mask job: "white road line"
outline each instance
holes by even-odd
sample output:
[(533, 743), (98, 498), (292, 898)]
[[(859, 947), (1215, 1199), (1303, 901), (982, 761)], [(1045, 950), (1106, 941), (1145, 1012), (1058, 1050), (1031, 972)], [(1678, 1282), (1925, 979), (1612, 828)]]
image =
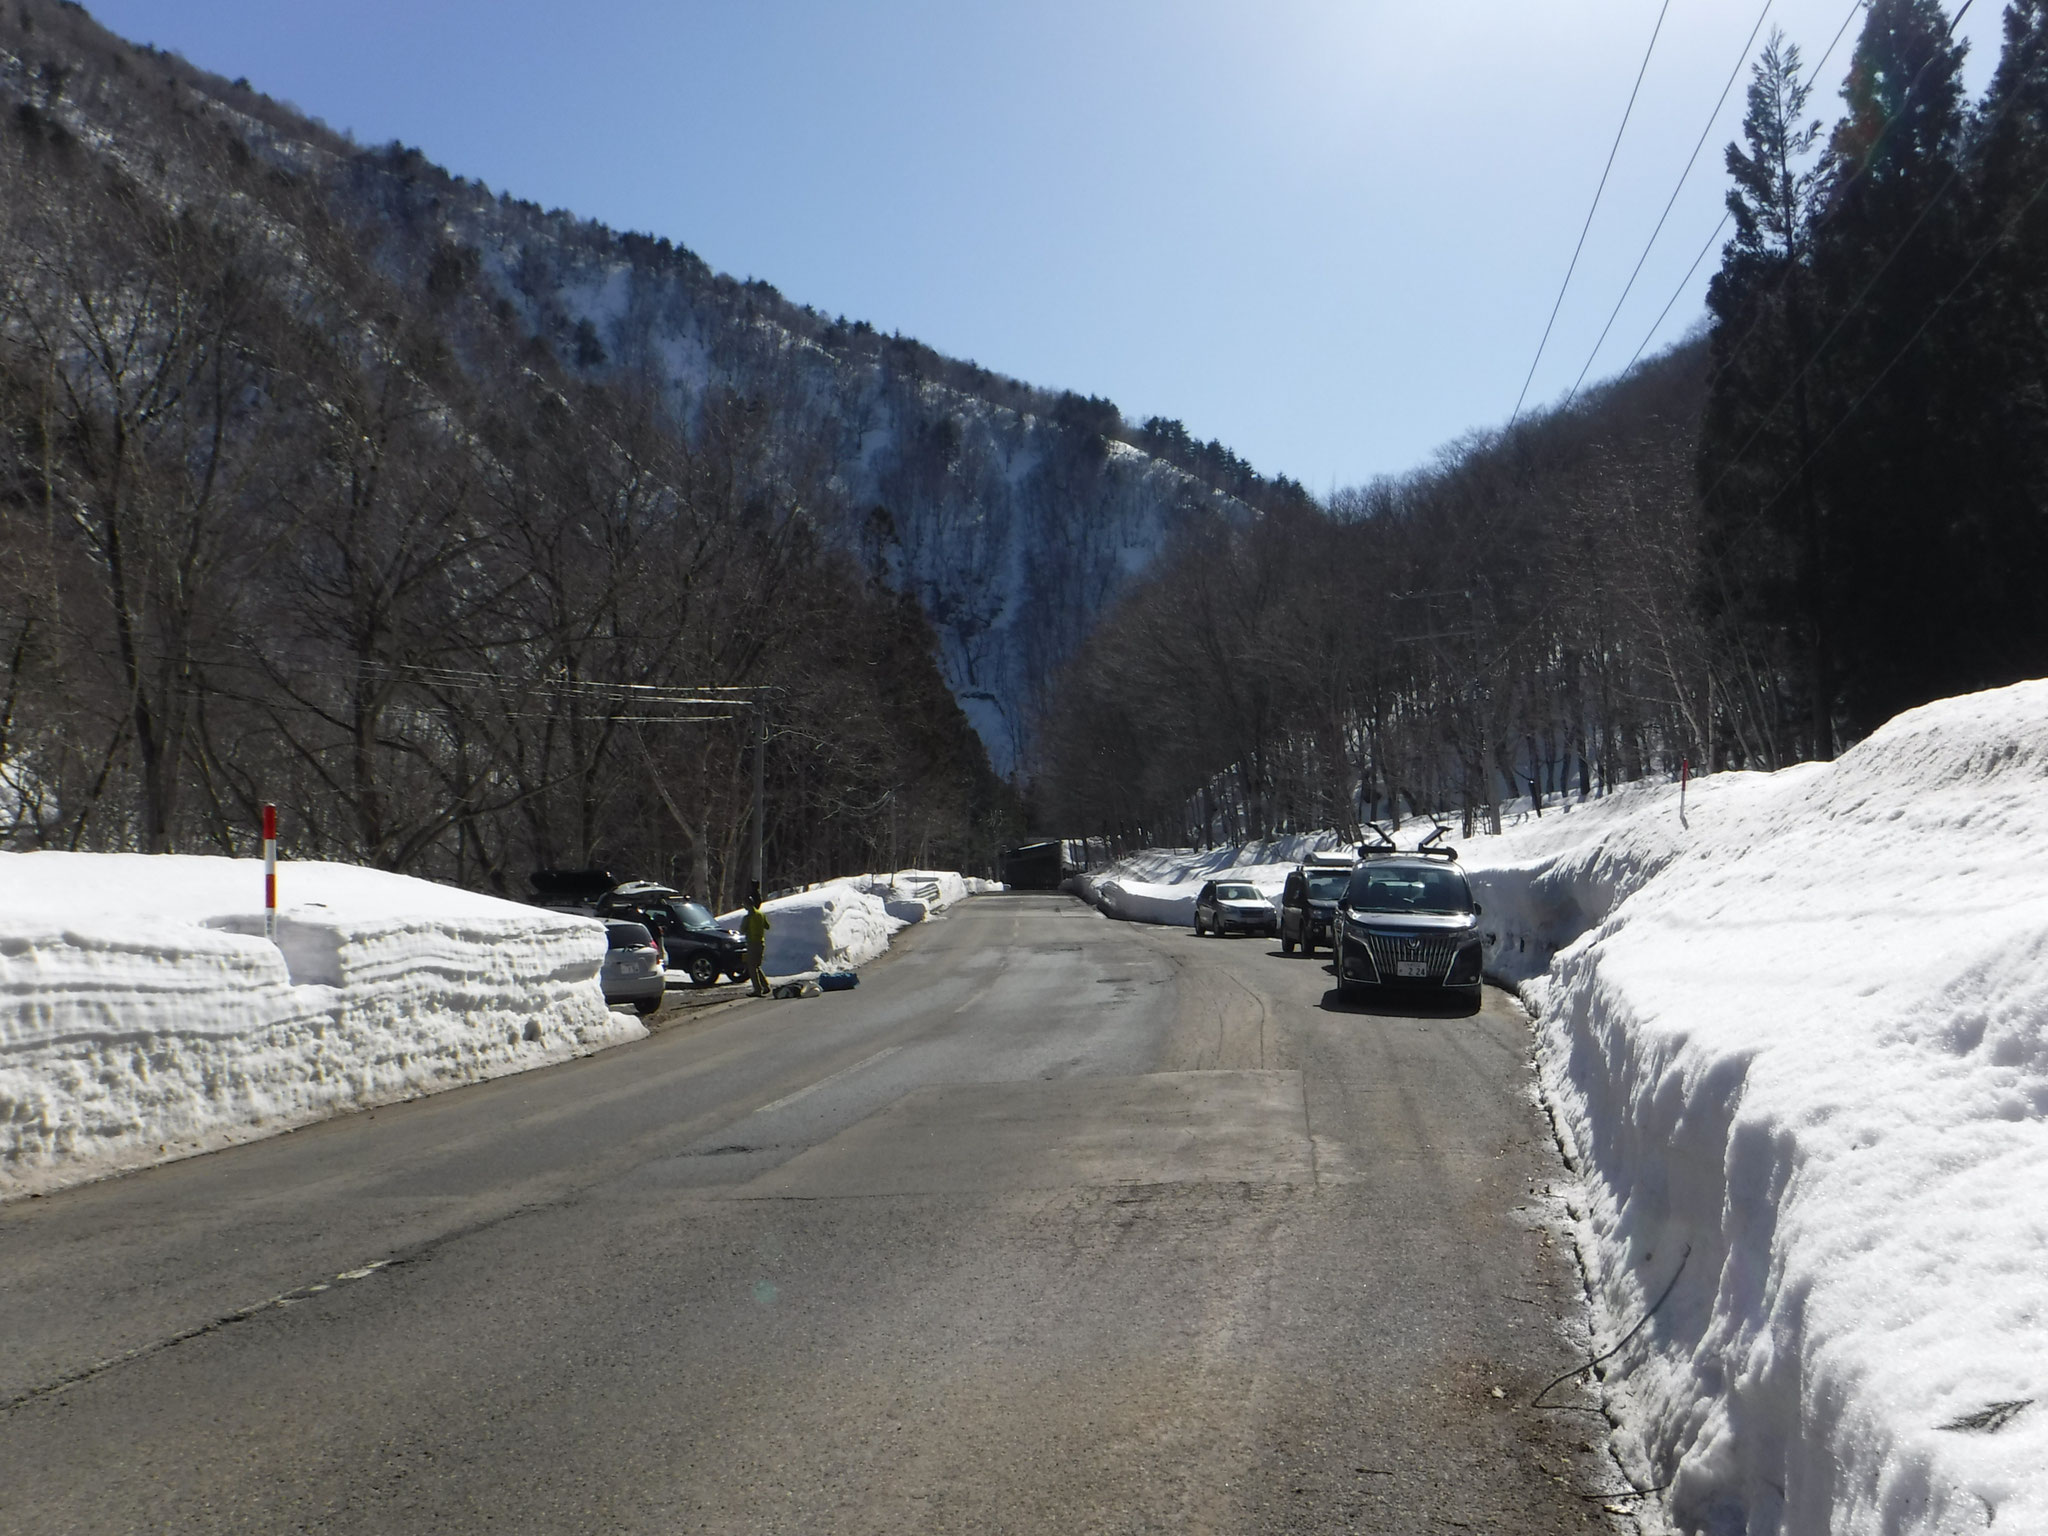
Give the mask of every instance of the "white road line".
[[(990, 992), (1006, 971), (1009, 964), (1009, 954), (1006, 952), (999, 961), (995, 973), (964, 1002), (952, 1011), (955, 1016), (979, 1004)], [(1013, 916), (1013, 934), (1016, 921)]]
[(892, 1046), (883, 1049), (864, 1059), (844, 1069), (757, 1109), (754, 1113), (766, 1113), (788, 1106), (897, 1052), (902, 1046)]

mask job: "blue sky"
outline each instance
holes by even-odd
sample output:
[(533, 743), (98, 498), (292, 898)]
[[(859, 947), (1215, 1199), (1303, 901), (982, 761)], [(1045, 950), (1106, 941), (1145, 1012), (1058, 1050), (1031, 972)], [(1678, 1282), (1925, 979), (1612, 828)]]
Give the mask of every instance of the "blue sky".
[[(88, 8), (111, 29), (256, 85), (370, 144), (401, 138), (453, 171), (551, 207), (676, 239), (719, 268), (1032, 382), (1112, 397), (1130, 418), (1164, 414), (1317, 492), (1414, 467), (1459, 434), (1506, 420), (1528, 370), (1663, 0), (1468, 0), (1459, 6), (1354, 0), (1038, 0), (1030, 5), (800, 0), (347, 0), (102, 0)], [(1671, 0), (1639, 101), (1530, 400), (1562, 395), (1586, 361), (1756, 19), (1763, 0)], [(1668, 299), (1681, 294), (1658, 338), (1672, 340), (1698, 319), (1711, 256), (1681, 291), (1680, 278), (1720, 216), (1721, 148), (1740, 121), (1739, 81), (1591, 376), (1622, 367)], [(1771, 0), (1770, 19), (1817, 59), (1849, 13), (1848, 0)], [(1973, 89), (1995, 62), (1999, 7), (1975, 0), (1959, 31), (1973, 39)], [(1815, 100), (1830, 120), (1853, 23)]]

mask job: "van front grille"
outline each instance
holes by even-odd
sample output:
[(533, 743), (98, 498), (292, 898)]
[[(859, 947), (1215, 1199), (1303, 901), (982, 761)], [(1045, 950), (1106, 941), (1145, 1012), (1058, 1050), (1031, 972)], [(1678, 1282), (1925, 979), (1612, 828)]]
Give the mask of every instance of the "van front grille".
[[(1449, 968), (1456, 946), (1447, 938), (1368, 931), (1365, 935), (1368, 951), (1383, 981), (1424, 981), (1441, 982)], [(1401, 974), (1400, 964), (1421, 962), (1426, 970), (1419, 976)]]

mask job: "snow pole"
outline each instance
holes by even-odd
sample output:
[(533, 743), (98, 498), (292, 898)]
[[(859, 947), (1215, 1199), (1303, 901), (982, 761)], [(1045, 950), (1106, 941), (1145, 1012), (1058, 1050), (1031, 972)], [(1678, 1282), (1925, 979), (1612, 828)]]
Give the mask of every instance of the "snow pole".
[(1689, 758), (1681, 758), (1681, 802), (1680, 806), (1681, 818), (1684, 816), (1686, 796), (1689, 785)]
[(262, 837), (264, 862), (265, 928), (266, 938), (274, 942), (276, 933), (276, 806), (272, 803), (265, 803), (262, 808)]

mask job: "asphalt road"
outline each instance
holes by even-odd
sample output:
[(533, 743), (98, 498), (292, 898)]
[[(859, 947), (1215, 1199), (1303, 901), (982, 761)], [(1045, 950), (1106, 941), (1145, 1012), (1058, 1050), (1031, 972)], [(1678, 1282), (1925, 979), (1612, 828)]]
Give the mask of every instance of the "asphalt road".
[(1604, 1527), (1605, 1422), (1564, 1388), (1561, 1412), (1527, 1406), (1582, 1347), (1580, 1284), (1544, 1213), (1563, 1174), (1530, 1089), (1528, 1024), (1499, 996), (1474, 1017), (1401, 1018), (1340, 1005), (1323, 960), (1281, 959), (1274, 944), (1114, 923), (1064, 896), (981, 897), (904, 936), (854, 993), (725, 1009), (591, 1058), (319, 1126), (0, 1211), (0, 1531), (1048, 1532), (1580, 1532)]

